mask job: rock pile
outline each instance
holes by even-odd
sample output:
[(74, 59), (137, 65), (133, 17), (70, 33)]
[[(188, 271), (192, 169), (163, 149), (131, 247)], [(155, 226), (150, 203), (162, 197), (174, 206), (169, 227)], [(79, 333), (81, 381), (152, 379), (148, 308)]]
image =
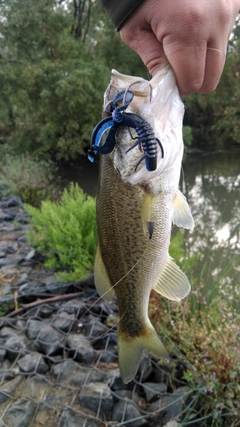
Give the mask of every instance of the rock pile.
[(39, 427), (43, 425), (47, 427), (93, 427), (110, 425), (132, 427), (156, 426), (178, 426), (177, 419), (187, 419), (189, 411), (188, 402), (195, 403), (196, 398), (182, 379), (185, 362), (174, 360), (170, 366), (160, 365), (157, 360), (145, 354), (142, 358), (136, 377), (130, 384), (124, 385), (119, 375), (116, 345), (117, 307), (115, 303), (108, 305), (97, 297), (92, 276), (79, 283), (64, 283), (57, 280), (54, 272), (45, 269), (43, 265), (43, 256), (37, 253), (27, 242), (25, 232), (28, 227), (28, 219), (19, 196), (5, 197), (1, 196), (0, 203), (0, 310), (11, 311), (0, 319), (0, 427)]

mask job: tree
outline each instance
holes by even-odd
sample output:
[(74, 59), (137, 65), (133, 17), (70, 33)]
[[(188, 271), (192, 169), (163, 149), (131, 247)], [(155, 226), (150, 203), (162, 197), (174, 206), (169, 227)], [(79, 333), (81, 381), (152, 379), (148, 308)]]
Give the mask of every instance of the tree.
[(52, 153), (58, 158), (67, 158), (82, 154), (85, 146), (89, 144), (92, 128), (101, 117), (102, 94), (107, 84), (109, 74), (104, 62), (92, 54), (91, 47), (78, 38), (74, 37), (72, 33), (75, 23), (71, 8), (62, 7), (53, 0), (47, 0), (43, 2), (37, 2), (33, 0), (6, 0), (1, 10), (3, 18), (0, 24), (0, 33), (2, 37), (2, 47), (0, 52), (2, 92), (0, 111), (2, 140), (11, 142), (15, 150), (43, 153)]

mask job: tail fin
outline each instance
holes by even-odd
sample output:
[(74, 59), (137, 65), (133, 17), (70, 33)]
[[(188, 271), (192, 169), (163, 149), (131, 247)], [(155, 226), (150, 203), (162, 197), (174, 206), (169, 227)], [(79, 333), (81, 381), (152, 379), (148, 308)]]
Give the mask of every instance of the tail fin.
[(119, 330), (118, 337), (118, 346), (119, 366), (122, 379), (125, 384), (129, 383), (134, 377), (137, 371), (141, 356), (144, 349), (148, 350), (148, 351), (153, 353), (162, 359), (168, 362), (169, 357), (167, 352), (163, 344), (157, 334), (155, 330), (149, 321), (145, 334), (134, 337), (127, 336), (121, 333), (121, 330)]

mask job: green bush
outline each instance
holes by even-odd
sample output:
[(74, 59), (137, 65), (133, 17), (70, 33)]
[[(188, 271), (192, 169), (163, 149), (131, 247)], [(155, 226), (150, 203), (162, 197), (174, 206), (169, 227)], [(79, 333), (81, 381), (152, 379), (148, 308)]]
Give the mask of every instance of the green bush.
[(25, 206), (26, 210), (32, 217), (30, 224), (33, 230), (26, 234), (30, 242), (34, 246), (46, 256), (45, 266), (57, 270), (60, 279), (70, 281), (76, 281), (81, 279), (92, 272), (97, 243), (97, 235), (95, 205), (95, 199), (89, 196), (86, 196), (77, 184), (71, 184), (70, 189), (65, 189), (59, 202), (43, 201), (40, 210), (29, 205)]
[(50, 161), (35, 159), (31, 158), (27, 155), (16, 156), (8, 154), (3, 154), (0, 161), (0, 184), (3, 184), (7, 186), (7, 190), (15, 194), (20, 196), (24, 203), (28, 203), (34, 206), (40, 206), (41, 201), (48, 198), (55, 198), (57, 191), (57, 186), (52, 182), (56, 181), (56, 169)]

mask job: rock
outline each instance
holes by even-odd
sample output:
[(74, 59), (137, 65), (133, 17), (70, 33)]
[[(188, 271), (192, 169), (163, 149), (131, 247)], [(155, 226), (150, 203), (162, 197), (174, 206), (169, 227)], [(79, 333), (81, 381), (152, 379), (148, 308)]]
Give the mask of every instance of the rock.
[(61, 311), (64, 311), (69, 314), (75, 314), (75, 317), (79, 319), (80, 318), (84, 315), (87, 309), (87, 308), (86, 304), (82, 301), (77, 299), (72, 299), (74, 300), (68, 301), (61, 306)]
[(106, 378), (106, 374), (97, 370), (92, 368), (84, 367), (78, 365), (78, 370), (71, 380), (71, 384), (75, 385), (76, 386), (80, 386), (88, 383), (103, 382), (104, 382)]
[(25, 260), (28, 261), (33, 258), (35, 254), (35, 250), (33, 249), (31, 249), (27, 254), (25, 257)]
[(73, 374), (75, 379), (76, 375), (76, 371), (77, 371), (82, 368), (75, 362), (71, 359), (68, 359), (64, 361), (55, 365), (53, 365), (52, 370), (53, 375), (57, 378), (57, 381), (63, 380), (63, 379), (71, 377)]
[(143, 387), (143, 391), (147, 402), (152, 402), (152, 401), (157, 399), (161, 394), (166, 393), (167, 389), (167, 387), (166, 383), (160, 382), (162, 383), (155, 383), (145, 382), (142, 387)]
[(0, 372), (0, 381), (7, 381), (11, 380), (16, 377), (19, 373), (19, 367), (15, 365), (12, 368), (12, 362), (11, 364), (8, 360), (4, 360), (1, 365)]
[(16, 266), (22, 261), (24, 260), (24, 256), (19, 254), (10, 254), (3, 258), (0, 258), (0, 267), (4, 266), (11, 265), (15, 267)]
[(108, 347), (108, 350), (99, 351), (99, 361), (105, 363), (109, 364), (112, 363), (117, 363), (118, 359), (118, 355), (116, 350), (114, 349), (112, 349), (112, 352), (110, 347)]
[(11, 397), (13, 396), (15, 390), (22, 380), (22, 378), (21, 376), (17, 376), (17, 377), (11, 380), (0, 386), (0, 404), (4, 403), (7, 400)]
[[(42, 319), (46, 319), (50, 318), (53, 313), (53, 309), (54, 310), (52, 306), (46, 305), (41, 305), (43, 306), (39, 307), (38, 312), (38, 316), (42, 318)], [(43, 288), (45, 288), (45, 284), (42, 284)]]
[(41, 329), (39, 334), (37, 340), (42, 351), (47, 355), (54, 355), (58, 354), (62, 352), (62, 348), (63, 346), (61, 341), (61, 337), (55, 329), (48, 325), (46, 325)]
[(7, 410), (3, 419), (7, 426), (12, 427), (27, 427), (29, 426), (35, 411), (35, 406), (34, 401), (30, 399), (22, 398), (11, 405), (11, 407)]
[(113, 421), (121, 423), (126, 422), (126, 425), (128, 425), (132, 427), (140, 427), (147, 426), (146, 420), (144, 419), (139, 410), (133, 403), (124, 401), (118, 401), (114, 406), (113, 410), (112, 419)]
[(66, 293), (66, 292), (69, 288), (69, 283), (61, 282), (57, 282), (55, 277), (55, 281), (53, 281), (53, 277), (52, 276), (52, 281), (46, 280), (46, 288), (49, 293), (53, 293), (58, 295), (62, 295)]
[(152, 364), (150, 359), (148, 355), (144, 353), (143, 353), (142, 357), (141, 357), (139, 366), (137, 371), (136, 378), (138, 381), (143, 382), (147, 380), (151, 374), (152, 370)]
[(94, 351), (92, 346), (84, 335), (80, 334), (71, 334), (67, 339), (67, 345), (69, 348), (69, 355), (74, 359), (78, 361), (83, 363), (90, 364), (94, 361)]
[(173, 420), (174, 421), (171, 421), (164, 425), (163, 427), (180, 427), (181, 423), (180, 425), (177, 421)]
[(71, 331), (75, 323), (75, 315), (73, 314), (69, 314), (65, 312), (60, 312), (58, 317), (54, 320), (52, 324), (56, 329), (67, 333)]
[(114, 392), (113, 393), (114, 398), (115, 398), (122, 401), (125, 400), (129, 401), (127, 402), (133, 401), (134, 403), (139, 404), (140, 398), (140, 397), (136, 392), (134, 389), (132, 390), (118, 390)]
[(186, 386), (178, 388), (174, 393), (162, 395), (160, 399), (150, 405), (149, 410), (151, 412), (153, 412), (159, 410), (160, 408), (164, 408), (164, 414), (165, 412), (164, 418), (165, 422), (171, 421), (172, 420), (180, 416), (183, 410), (184, 404), (190, 388)]
[(25, 372), (26, 373), (34, 373), (45, 374), (49, 369), (48, 365), (44, 362), (44, 359), (42, 355), (38, 353), (30, 353), (32, 354), (27, 354), (27, 355), (20, 359), (19, 359), (17, 363), (21, 371)]
[(45, 322), (33, 319), (30, 319), (27, 324), (27, 335), (30, 340), (36, 339), (38, 337), (39, 333), (43, 327), (44, 328), (46, 325), (46, 323)]
[(19, 207), (23, 207), (23, 203), (20, 197), (16, 196), (11, 196), (13, 197), (8, 198), (5, 200), (0, 202), (0, 207), (2, 208)]
[(6, 349), (8, 360), (13, 360), (21, 355), (21, 354), (25, 354), (26, 347), (27, 341), (27, 337), (22, 333), (18, 333), (18, 335), (12, 336), (7, 339), (4, 345), (5, 350)]
[[(94, 338), (99, 339), (102, 343), (103, 341), (105, 342), (107, 337), (105, 336), (104, 335), (108, 329), (99, 319), (93, 316), (88, 316), (84, 321), (84, 330), (86, 331), (86, 335), (92, 339)], [(103, 347), (104, 346), (100, 347), (103, 348)]]
[(169, 366), (156, 364), (154, 363), (151, 376), (151, 382), (161, 383), (162, 382), (167, 383), (165, 384), (170, 385), (171, 375), (168, 367)]
[(79, 400), (80, 404), (84, 407), (92, 410), (96, 413), (101, 413), (105, 415), (110, 414), (112, 409), (113, 403), (113, 399), (110, 388), (104, 383), (88, 383), (87, 385), (83, 386), (79, 395)]
[(58, 427), (78, 427), (82, 426), (87, 427), (97, 427), (99, 426), (92, 421), (86, 418), (84, 418), (81, 416), (72, 414), (70, 410), (64, 410), (59, 420)]
[(24, 274), (21, 274), (16, 283), (16, 286), (20, 287), (22, 285), (29, 281), (29, 278), (27, 273), (22, 273)]
[(6, 353), (6, 349), (0, 348), (0, 363), (4, 360)]

